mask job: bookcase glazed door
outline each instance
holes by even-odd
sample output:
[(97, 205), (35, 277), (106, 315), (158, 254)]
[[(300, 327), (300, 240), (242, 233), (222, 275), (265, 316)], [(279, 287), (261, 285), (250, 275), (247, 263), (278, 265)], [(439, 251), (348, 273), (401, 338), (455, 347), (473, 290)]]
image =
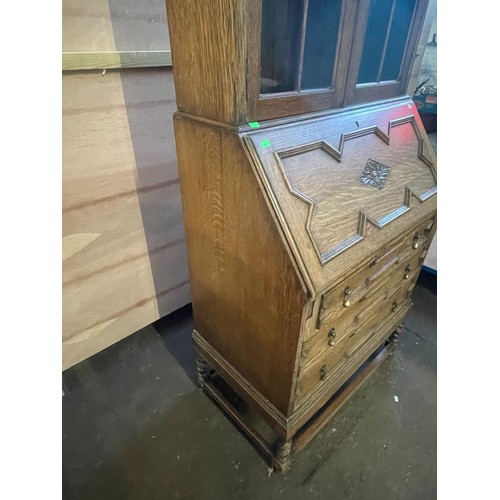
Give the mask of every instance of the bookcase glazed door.
[(418, 34), (422, 25), (428, 2), (424, 0), (359, 0), (358, 12), (363, 13), (358, 18), (354, 35), (353, 45), (346, 86), (345, 104), (361, 103), (383, 99), (405, 94)]
[(428, 0), (262, 0), (253, 16), (260, 19), (259, 37), (250, 38), (249, 51), (260, 45), (259, 57), (249, 66), (251, 82), (258, 65), (258, 82), (254, 81), (252, 85), (258, 97), (257, 111), (254, 118), (261, 120), (395, 97), (405, 94), (409, 71), (421, 25), (426, 11)]
[(352, 37), (352, 32), (345, 28), (356, 7), (356, 2), (349, 2), (345, 0), (262, 0), (260, 16), (260, 45), (258, 81), (258, 118), (260, 119), (330, 108), (340, 105), (342, 99), (349, 42)]

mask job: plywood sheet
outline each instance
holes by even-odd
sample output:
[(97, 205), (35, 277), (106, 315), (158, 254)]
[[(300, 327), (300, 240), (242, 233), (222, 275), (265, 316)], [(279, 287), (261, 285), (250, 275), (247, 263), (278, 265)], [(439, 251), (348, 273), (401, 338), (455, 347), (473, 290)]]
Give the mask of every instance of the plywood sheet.
[(166, 17), (165, 1), (161, 0), (144, 0), (137, 2), (130, 0), (88, 0), (84, 2), (76, 0), (62, 0), (62, 52), (120, 51), (169, 50), (170, 46)]
[(172, 115), (176, 105), (171, 69), (109, 71), (104, 75), (96, 71), (64, 74), (63, 80), (63, 368), (67, 368), (189, 302), (190, 296), (181, 202), (173, 132)]

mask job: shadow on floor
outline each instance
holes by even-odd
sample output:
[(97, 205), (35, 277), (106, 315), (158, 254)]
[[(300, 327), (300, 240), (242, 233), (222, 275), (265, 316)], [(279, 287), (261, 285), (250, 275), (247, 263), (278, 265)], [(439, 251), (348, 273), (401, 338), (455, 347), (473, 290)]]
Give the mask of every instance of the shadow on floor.
[(436, 499), (436, 296), (431, 284), (420, 281), (414, 292), (415, 305), (408, 315), (398, 351), (388, 359), (306, 448), (294, 458), (293, 467), (286, 476), (269, 475), (267, 466), (248, 443), (210, 400), (195, 385), (195, 352), (190, 336), (193, 327), (191, 310), (189, 305), (62, 373), (66, 395), (63, 399), (63, 499), (119, 499), (246, 500), (330, 498), (365, 500), (382, 499)]
[(196, 350), (191, 335), (194, 328), (191, 303), (152, 324), (160, 336), (163, 343), (169, 352), (173, 355), (180, 366), (184, 369), (187, 376), (196, 384)]

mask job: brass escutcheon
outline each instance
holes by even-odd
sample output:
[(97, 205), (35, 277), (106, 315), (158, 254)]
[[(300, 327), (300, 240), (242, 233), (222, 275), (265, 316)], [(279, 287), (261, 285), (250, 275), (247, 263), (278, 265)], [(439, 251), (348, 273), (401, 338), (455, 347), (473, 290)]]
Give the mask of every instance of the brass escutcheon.
[(413, 249), (417, 249), (420, 245), (420, 238), (418, 233), (414, 236), (413, 241), (413, 246), (412, 244)]
[(345, 288), (344, 295), (343, 305), (344, 307), (348, 307), (351, 305), (350, 302), (349, 298), (352, 293), (352, 290), (348, 287)]
[(326, 364), (320, 368), (320, 380), (322, 380), (322, 381), (326, 379)]

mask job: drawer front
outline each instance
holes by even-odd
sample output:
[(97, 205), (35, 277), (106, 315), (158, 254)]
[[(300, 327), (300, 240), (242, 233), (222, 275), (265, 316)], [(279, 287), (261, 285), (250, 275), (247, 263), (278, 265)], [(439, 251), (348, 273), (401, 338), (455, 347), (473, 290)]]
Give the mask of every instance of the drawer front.
[(320, 354), (308, 364), (300, 369), (295, 393), (296, 397), (294, 409), (298, 407), (314, 392), (324, 385), (328, 386), (334, 384), (335, 380), (346, 370), (343, 370), (351, 361), (376, 334), (385, 323), (389, 322), (391, 318), (397, 316), (402, 310), (406, 310), (411, 303), (409, 297), (418, 277), (419, 268), (416, 268), (404, 285), (399, 283), (393, 292), (379, 295), (362, 321), (362, 325), (351, 328), (337, 343), (321, 350)]
[(325, 370), (326, 377), (322, 384), (314, 386), (309, 392), (301, 392), (295, 399), (293, 406), (293, 412), (310, 411), (314, 412), (320, 409), (324, 404), (352, 375), (366, 360), (390, 335), (402, 322), (412, 304), (410, 300), (406, 300), (401, 305), (399, 312), (392, 315), (367, 337), (365, 341), (353, 355), (345, 358), (341, 365), (329, 376), (327, 366)]
[(341, 345), (345, 338), (352, 336), (377, 314), (382, 307), (395, 296), (401, 287), (412, 288), (418, 277), (424, 257), (421, 253), (405, 260), (391, 273), (389, 279), (375, 289), (368, 289), (362, 297), (344, 314), (325, 323), (323, 327), (305, 341), (303, 345), (299, 362), (299, 375), (320, 356), (329, 352)]
[(323, 297), (316, 326), (320, 328), (326, 323), (341, 316), (349, 311), (357, 304), (365, 298), (367, 293), (371, 293), (385, 284), (396, 272), (416, 255), (421, 256), (422, 250), (426, 251), (432, 239), (435, 227), (435, 216), (431, 216), (421, 223), (413, 230), (404, 235), (391, 245), (390, 249), (379, 254), (366, 265), (334, 288)]

